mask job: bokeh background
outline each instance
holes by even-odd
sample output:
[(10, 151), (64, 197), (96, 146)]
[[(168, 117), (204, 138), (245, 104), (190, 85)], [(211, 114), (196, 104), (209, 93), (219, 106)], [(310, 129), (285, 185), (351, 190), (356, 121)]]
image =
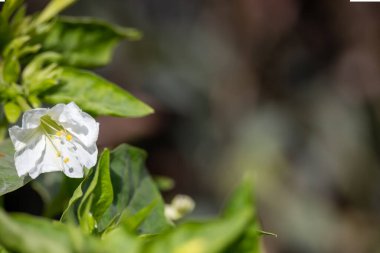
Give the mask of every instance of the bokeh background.
[[(132, 143), (146, 149), (149, 154), (148, 167), (153, 174), (171, 176), (176, 182), (176, 188), (164, 196), (169, 200), (178, 192), (192, 195), (198, 205), (192, 217), (203, 218), (215, 215), (222, 206), (227, 196), (247, 172), (254, 174), (258, 214), (264, 230), (276, 233), (278, 237), (264, 237), (263, 246), (266, 253), (373, 253), (380, 252), (380, 4), (351, 3), (347, 0), (132, 0), (81, 0), (66, 11), (66, 15), (89, 16), (105, 19), (123, 26), (135, 27), (144, 33), (143, 39), (137, 42), (126, 42), (119, 47), (111, 64), (107, 67), (97, 70), (100, 74), (125, 88), (154, 107), (157, 114), (141, 119), (100, 118), (101, 126), (100, 146), (112, 147), (122, 142)], [(48, 1), (30, 0), (28, 4), (30, 12), (41, 9)]]

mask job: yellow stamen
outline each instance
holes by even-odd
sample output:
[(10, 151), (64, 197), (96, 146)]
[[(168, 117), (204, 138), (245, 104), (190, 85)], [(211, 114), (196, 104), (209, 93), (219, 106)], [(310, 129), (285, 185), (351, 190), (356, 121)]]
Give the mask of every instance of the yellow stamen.
[(58, 151), (56, 154), (57, 154), (57, 157), (61, 157), (61, 152)]
[(66, 140), (69, 141), (73, 140), (72, 139), (72, 135), (68, 134), (66, 136)]
[(65, 158), (64, 158), (63, 162), (66, 163), (68, 163), (70, 159), (67, 157)]
[(65, 133), (61, 130), (56, 132), (56, 136), (60, 137), (61, 136)]

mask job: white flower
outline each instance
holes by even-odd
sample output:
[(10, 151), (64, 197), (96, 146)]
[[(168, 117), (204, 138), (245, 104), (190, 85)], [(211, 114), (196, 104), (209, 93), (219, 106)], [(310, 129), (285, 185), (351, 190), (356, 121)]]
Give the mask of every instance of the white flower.
[(9, 129), (10, 137), (14, 145), (16, 152), (14, 157), (17, 172), (20, 177), (29, 174), (31, 178), (35, 178), (42, 173), (56, 171), (63, 171), (67, 176), (75, 178), (84, 177), (83, 167), (90, 168), (96, 164), (98, 150), (96, 145), (99, 129), (99, 124), (89, 115), (81, 110), (74, 102), (67, 104), (59, 104), (49, 109), (45, 108), (37, 109), (33, 109), (24, 113), (22, 120), (22, 127), (14, 126)]

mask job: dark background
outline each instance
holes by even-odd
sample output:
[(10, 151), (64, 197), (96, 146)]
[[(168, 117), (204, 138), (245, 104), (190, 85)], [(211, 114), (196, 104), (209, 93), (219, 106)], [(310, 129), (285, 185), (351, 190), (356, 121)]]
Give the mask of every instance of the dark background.
[[(247, 171), (254, 174), (258, 213), (264, 230), (278, 234), (278, 238), (266, 237), (263, 246), (267, 252), (296, 253), (342, 252), (347, 253), (380, 253), (380, 25), (380, 4), (351, 3), (347, 0), (232, 0), (81, 0), (64, 13), (68, 15), (97, 17), (124, 26), (135, 27), (145, 34), (141, 41), (123, 43), (118, 49), (110, 66), (97, 70), (100, 74), (125, 88), (154, 107), (157, 114), (141, 119), (121, 119), (102, 117), (99, 145), (111, 147), (123, 142), (128, 142), (146, 149), (149, 154), (148, 166), (152, 174), (166, 175), (175, 179), (177, 188), (165, 195), (168, 201), (176, 192), (192, 195), (197, 203), (193, 218), (205, 218), (216, 214), (231, 191)], [(30, 213), (39, 213), (38, 205), (28, 205), (22, 194), (35, 194), (26, 188), (8, 196), (6, 200), (9, 210), (19, 210), (27, 207)], [(40, 10), (48, 1), (27, 1), (30, 11)]]

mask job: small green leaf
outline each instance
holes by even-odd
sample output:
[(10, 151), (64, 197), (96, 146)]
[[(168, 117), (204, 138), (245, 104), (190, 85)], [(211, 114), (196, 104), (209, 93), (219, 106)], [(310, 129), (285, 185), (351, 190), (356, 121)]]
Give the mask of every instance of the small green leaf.
[(254, 203), (253, 188), (252, 181), (248, 179), (245, 179), (232, 194), (223, 210), (223, 215), (226, 216), (232, 215), (236, 212), (244, 208), (251, 208), (253, 213), (254, 211), (255, 213), (254, 207)]
[(123, 213), (121, 223), (125, 229), (132, 233), (137, 233), (138, 231), (137, 230), (140, 226), (151, 214), (155, 207), (158, 203), (158, 201), (153, 201), (145, 207), (140, 210), (136, 213), (132, 214), (129, 213), (129, 210), (127, 210)]
[(60, 220), (63, 222), (68, 223), (78, 223), (78, 219), (76, 211), (79, 200), (83, 197), (84, 193), (85, 186), (90, 182), (91, 177), (93, 173), (93, 170), (90, 170), (83, 180), (75, 190), (67, 205), (66, 209), (64, 210)]
[(261, 236), (260, 226), (256, 216), (254, 199), (253, 192), (252, 180), (247, 177), (239, 186), (234, 192), (228, 202), (223, 212), (224, 217), (230, 217), (235, 215), (242, 209), (247, 209), (251, 211), (252, 215), (251, 219), (246, 225), (244, 229), (235, 242), (230, 245), (224, 252), (227, 253), (241, 252), (242, 253), (259, 253), (260, 251), (259, 244)]
[(165, 191), (169, 191), (173, 189), (175, 185), (175, 183), (173, 179), (165, 176), (161, 176), (161, 175), (159, 176), (154, 176), (153, 178), (159, 190), (164, 192)]
[(3, 76), (4, 81), (9, 84), (15, 83), (18, 80), (20, 71), (20, 65), (18, 60), (16, 56), (14, 55), (12, 55), (4, 59)]
[(63, 56), (64, 63), (70, 66), (89, 68), (103, 66), (109, 63), (112, 57), (113, 52), (116, 46), (121, 40), (126, 39), (136, 40), (141, 38), (141, 34), (136, 29), (128, 28), (124, 28), (109, 24), (109, 23), (91, 18), (63, 17), (65, 18), (58, 18), (51, 28), (42, 39), (41, 42), (44, 50), (60, 52)]
[(30, 181), (30, 178), (27, 176), (19, 177), (17, 174), (14, 161), (14, 148), (12, 142), (8, 139), (0, 142), (0, 196), (17, 189), (21, 187)]
[(4, 105), (4, 112), (7, 119), (10, 123), (16, 123), (22, 111), (19, 105), (13, 102), (9, 102)]
[(42, 96), (42, 100), (48, 103), (54, 104), (61, 103), (68, 103), (73, 101), (84, 110), (94, 115), (108, 115), (124, 117), (139, 117), (147, 115), (153, 112), (153, 109), (123, 89), (112, 83), (90, 72), (72, 68), (63, 68), (63, 71), (61, 75), (62, 85), (57, 86), (46, 92), (46, 94)]
[(59, 78), (61, 74), (61, 69), (59, 68), (57, 63), (60, 61), (61, 57), (60, 55), (54, 52), (45, 52), (38, 55), (32, 59), (24, 69), (22, 75), (22, 83), (25, 88), (29, 94), (38, 94), (58, 84)]
[(42, 104), (38, 97), (33, 95), (29, 95), (31, 96), (28, 96), (28, 100), (33, 107), (34, 108), (40, 108)]
[(22, 5), (23, 1), (24, 0), (9, 0), (5, 1), (5, 2), (1, 12), (1, 16), (6, 20), (8, 20), (21, 5)]
[(53, 18), (63, 10), (75, 2), (77, 0), (52, 0), (45, 8), (40, 14), (37, 18), (34, 24), (35, 25), (37, 26)]

